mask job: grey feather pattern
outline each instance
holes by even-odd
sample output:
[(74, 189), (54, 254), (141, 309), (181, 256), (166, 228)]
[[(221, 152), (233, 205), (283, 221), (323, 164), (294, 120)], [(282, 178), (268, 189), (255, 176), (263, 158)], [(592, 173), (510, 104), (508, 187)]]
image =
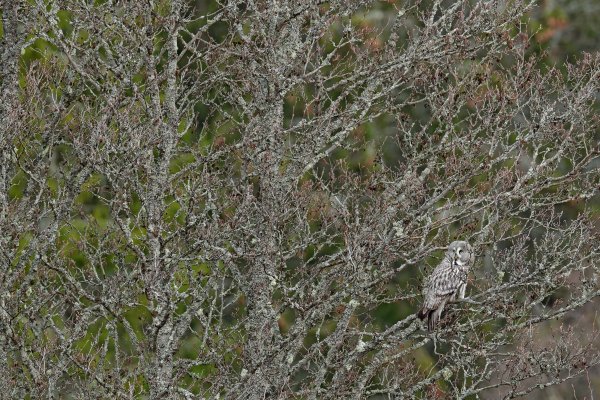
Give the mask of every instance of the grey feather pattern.
[(439, 320), (445, 304), (455, 300), (457, 296), (460, 298), (464, 297), (470, 264), (472, 264), (473, 258), (471, 246), (467, 242), (461, 241), (456, 241), (451, 243), (442, 262), (436, 267), (425, 283), (423, 290), (423, 306), (418, 315), (420, 319), (428, 318), (428, 330), (433, 330)]

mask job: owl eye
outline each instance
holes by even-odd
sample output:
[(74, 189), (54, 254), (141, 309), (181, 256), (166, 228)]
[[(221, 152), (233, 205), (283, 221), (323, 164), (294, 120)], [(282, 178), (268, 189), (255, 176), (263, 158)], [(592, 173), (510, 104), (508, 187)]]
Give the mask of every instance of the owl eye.
[(463, 250), (459, 248), (457, 251), (457, 254), (460, 255), (462, 251)]

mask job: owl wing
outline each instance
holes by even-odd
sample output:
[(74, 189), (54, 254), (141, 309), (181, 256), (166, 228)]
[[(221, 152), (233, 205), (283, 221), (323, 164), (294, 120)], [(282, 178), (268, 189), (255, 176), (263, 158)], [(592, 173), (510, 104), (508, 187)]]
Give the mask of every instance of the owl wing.
[(445, 259), (435, 268), (424, 287), (423, 294), (424, 298), (423, 311), (428, 310), (435, 310), (445, 301), (456, 292), (462, 282), (456, 271), (452, 266), (450, 260)]

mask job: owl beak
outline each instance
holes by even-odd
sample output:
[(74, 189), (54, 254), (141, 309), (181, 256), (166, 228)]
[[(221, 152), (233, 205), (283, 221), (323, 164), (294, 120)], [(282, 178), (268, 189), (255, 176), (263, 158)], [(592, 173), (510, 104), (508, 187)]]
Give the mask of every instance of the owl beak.
[(461, 249), (458, 249), (455, 254), (455, 259), (457, 264), (461, 266), (465, 264), (461, 261), (460, 250)]

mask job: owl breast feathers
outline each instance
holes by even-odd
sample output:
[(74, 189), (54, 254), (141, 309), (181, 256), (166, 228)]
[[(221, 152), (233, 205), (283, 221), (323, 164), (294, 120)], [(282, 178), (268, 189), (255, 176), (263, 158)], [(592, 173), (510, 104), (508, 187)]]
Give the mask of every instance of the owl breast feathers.
[(465, 294), (469, 269), (473, 261), (473, 254), (471, 246), (467, 242), (461, 241), (455, 241), (450, 244), (444, 258), (441, 262), (435, 269), (425, 283), (423, 290), (423, 306), (417, 315), (421, 319), (428, 318), (428, 330), (432, 331), (436, 326), (446, 303), (454, 301), (458, 298), (463, 299)]

